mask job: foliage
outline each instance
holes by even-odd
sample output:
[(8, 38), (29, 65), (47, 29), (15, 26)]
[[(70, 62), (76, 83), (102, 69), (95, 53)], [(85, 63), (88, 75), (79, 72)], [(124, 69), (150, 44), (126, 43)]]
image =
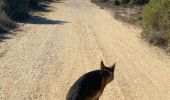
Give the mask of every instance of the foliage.
[(28, 10), (29, 12), (28, 5), (28, 0), (3, 0), (4, 4), (4, 7), (3, 8), (5, 12), (7, 15), (8, 16), (13, 19), (24, 19), (28, 17)]
[(17, 27), (17, 24), (13, 21), (8, 18), (8, 16), (6, 16), (6, 15), (2, 8), (3, 8), (3, 4), (4, 4), (2, 0), (0, 0), (0, 32), (6, 29), (8, 30), (9, 29)]
[(119, 5), (132, 4), (136, 4), (141, 5), (145, 4), (149, 2), (149, 0), (111, 0), (115, 5)]
[[(161, 44), (159, 42), (160, 39), (168, 42), (163, 42), (165, 43), (161, 45), (167, 45), (169, 44), (165, 44), (169, 42), (170, 44), (170, 33), (169, 35), (170, 31), (170, 5), (169, 7), (170, 3), (170, 0), (151, 0), (148, 5), (146, 5), (143, 9), (142, 13), (143, 17), (143, 22), (145, 30), (145, 33), (144, 31), (143, 36), (148, 37), (152, 36), (150, 37), (152, 38), (148, 38), (150, 42), (151, 41), (152, 41), (157, 44)], [(157, 39), (153, 39), (153, 38), (157, 37)]]
[(39, 7), (38, 6), (38, 2), (42, 1), (40, 0), (29, 0), (29, 7), (34, 9), (35, 8)]

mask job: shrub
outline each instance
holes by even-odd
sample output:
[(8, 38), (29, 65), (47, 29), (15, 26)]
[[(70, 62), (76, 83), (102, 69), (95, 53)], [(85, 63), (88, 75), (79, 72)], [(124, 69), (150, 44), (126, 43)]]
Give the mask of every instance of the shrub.
[(111, 0), (90, 0), (93, 2), (99, 2), (104, 3), (109, 1)]
[(24, 19), (28, 17), (28, 0), (3, 0), (4, 4), (4, 9), (7, 15), (8, 16), (13, 19)]
[(2, 11), (3, 2), (4, 1), (0, 0), (0, 14), (2, 14), (3, 10)]
[[(150, 36), (152, 37), (148, 39), (149, 41), (156, 37), (158, 38), (156, 40), (155, 38), (153, 42), (157, 44), (160, 44), (158, 43), (160, 39), (164, 39), (165, 41), (169, 41), (164, 43), (166, 44), (161, 44), (164, 45), (168, 45), (167, 43), (169, 42), (170, 43), (170, 33), (169, 35), (170, 29), (170, 5), (169, 7), (170, 3), (170, 0), (151, 0), (148, 5), (146, 5), (143, 9), (142, 13), (143, 17), (143, 22), (145, 30), (145, 33), (144, 31), (143, 36), (147, 37), (151, 37)], [(161, 35), (156, 35), (159, 33)], [(156, 41), (158, 42), (155, 42)]]
[(130, 0), (130, 4), (137, 4), (141, 5), (145, 4), (149, 2), (149, 0)]
[(2, 8), (3, 4), (2, 0), (0, 0), (0, 32), (5, 30), (5, 29), (9, 30), (7, 29), (16, 28), (17, 26), (17, 24), (8, 18), (4, 12)]
[(149, 0), (113, 0), (111, 1), (115, 3), (113, 4), (119, 5), (132, 4), (137, 4), (141, 5), (145, 4), (149, 2)]
[(29, 0), (29, 7), (34, 9), (35, 8), (39, 7), (38, 6), (38, 2), (41, 0)]
[(117, 0), (121, 3), (119, 4), (128, 4), (130, 0)]
[(8, 28), (8, 29), (15, 28), (16, 28), (16, 23), (8, 18), (5, 14), (0, 14), (0, 23), (1, 27)]

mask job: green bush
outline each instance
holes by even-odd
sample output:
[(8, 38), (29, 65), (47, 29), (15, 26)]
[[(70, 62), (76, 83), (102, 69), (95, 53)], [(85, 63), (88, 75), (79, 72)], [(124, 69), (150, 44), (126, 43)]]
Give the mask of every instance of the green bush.
[(42, 1), (40, 0), (29, 0), (29, 7), (34, 9), (35, 8), (39, 7), (38, 6), (38, 2)]
[(118, 0), (120, 4), (128, 4), (130, 0)]
[(115, 3), (113, 4), (119, 5), (132, 4), (137, 4), (141, 5), (145, 4), (149, 2), (149, 0), (110, 0)]
[(93, 2), (97, 2), (104, 3), (109, 1), (111, 0), (90, 0)]
[(28, 17), (28, 0), (3, 0), (4, 4), (4, 9), (7, 15), (8, 16), (13, 19), (24, 19)]
[(6, 29), (7, 30), (12, 28), (16, 28), (17, 26), (17, 24), (8, 18), (2, 8), (4, 3), (3, 4), (2, 0), (0, 0), (0, 32)]
[(140, 5), (145, 4), (149, 2), (149, 0), (130, 0), (130, 4), (139, 4)]
[(0, 13), (1, 15), (3, 11), (2, 6), (3, 8), (3, 2), (4, 1), (0, 0)]
[[(170, 33), (169, 35), (170, 29), (170, 0), (151, 0), (148, 5), (146, 5), (143, 9), (142, 14), (143, 16), (143, 20), (145, 31), (143, 34), (143, 36), (147, 37), (149, 41), (153, 41), (154, 43), (159, 44), (159, 40), (163, 40), (168, 42), (163, 42), (166, 43), (161, 45), (167, 45), (169, 44), (165, 44), (169, 42), (170, 44)], [(152, 39), (156, 37), (158, 39)], [(152, 38), (148, 38), (148, 37), (150, 37)], [(161, 35), (158, 35), (159, 34)]]
[(14, 28), (16, 28), (16, 23), (8, 18), (4, 13), (2, 14), (0, 14), (0, 25), (5, 28), (9, 29)]

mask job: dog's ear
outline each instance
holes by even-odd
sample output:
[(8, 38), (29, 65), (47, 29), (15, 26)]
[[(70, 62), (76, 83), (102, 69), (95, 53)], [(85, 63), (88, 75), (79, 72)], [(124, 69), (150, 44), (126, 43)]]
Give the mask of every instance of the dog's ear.
[(105, 62), (101, 61), (101, 69), (104, 69), (105, 67), (104, 63)]
[(113, 72), (114, 72), (116, 65), (116, 63), (115, 63), (110, 67), (112, 71)]

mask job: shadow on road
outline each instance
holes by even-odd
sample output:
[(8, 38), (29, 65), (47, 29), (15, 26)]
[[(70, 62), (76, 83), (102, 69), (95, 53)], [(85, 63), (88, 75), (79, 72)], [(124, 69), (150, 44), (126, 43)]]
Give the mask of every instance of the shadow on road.
[(44, 0), (44, 1), (39, 3), (38, 6), (35, 6), (31, 7), (33, 12), (50, 12), (52, 11), (48, 8), (52, 7), (49, 5), (52, 3), (62, 3), (62, 1), (60, 0)]
[(10, 32), (5, 30), (1, 30), (0, 35), (0, 42), (4, 42), (4, 40), (9, 39), (11, 39), (10, 35), (14, 33), (12, 33)]
[(56, 24), (63, 25), (65, 23), (70, 23), (66, 21), (54, 20), (45, 18), (37, 16), (32, 16), (29, 20), (21, 22), (21, 23), (25, 23), (36, 24), (49, 24), (47, 25), (52, 24)]
[[(53, 25), (55, 24), (62, 25), (66, 23), (70, 23), (66, 21), (54, 20), (42, 17), (36, 16), (30, 16), (30, 18), (25, 20), (20, 20), (17, 22), (23, 23), (38, 24), (44, 24), (51, 25), (49, 24)], [(45, 1), (41, 2), (40, 3), (37, 7), (33, 8), (32, 7), (33, 12), (49, 12), (52, 11), (48, 8), (52, 7), (49, 5), (52, 3), (62, 3), (62, 1), (60, 0), (43, 0)], [(6, 39), (10, 39), (12, 38), (11, 35), (16, 35), (13, 33), (9, 31), (12, 29), (0, 29), (0, 42), (5, 42)]]

